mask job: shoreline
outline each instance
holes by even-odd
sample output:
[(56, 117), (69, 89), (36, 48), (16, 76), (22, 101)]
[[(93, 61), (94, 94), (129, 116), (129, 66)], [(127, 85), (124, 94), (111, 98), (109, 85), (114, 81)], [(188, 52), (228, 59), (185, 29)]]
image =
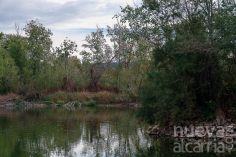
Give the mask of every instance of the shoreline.
[(223, 124), (218, 125), (216, 121), (215, 122), (209, 123), (204, 123), (204, 122), (197, 125), (190, 124), (189, 126), (172, 126), (160, 127), (157, 125), (153, 127), (149, 126), (149, 127), (145, 133), (146, 134), (148, 134), (150, 136), (162, 137), (181, 138), (202, 138), (206, 139), (225, 138), (235, 138), (236, 140), (236, 124), (232, 122), (226, 122)]
[[(140, 107), (140, 104), (136, 103), (128, 103), (124, 104), (120, 103), (114, 104), (106, 104), (90, 105), (84, 105), (84, 104), (79, 102), (73, 101), (63, 104), (58, 104), (51, 101), (45, 101), (33, 102), (25, 101), (21, 101), (16, 104), (17, 103), (12, 101), (14, 100), (7, 100), (9, 101), (0, 102), (0, 108), (9, 107), (26, 106), (58, 106), (56, 107), (64, 106), (69, 107), (67, 106), (74, 107), (88, 106), (99, 107)], [(46, 103), (50, 103), (49, 105)]]

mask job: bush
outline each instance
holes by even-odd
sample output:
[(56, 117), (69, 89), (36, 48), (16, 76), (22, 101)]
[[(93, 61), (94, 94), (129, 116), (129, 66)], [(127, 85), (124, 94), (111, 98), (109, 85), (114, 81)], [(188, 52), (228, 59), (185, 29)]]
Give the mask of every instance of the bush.
[(50, 101), (47, 101), (43, 103), (46, 105), (50, 105), (54, 104)]
[(92, 101), (84, 102), (83, 101), (84, 106), (94, 106), (98, 105), (98, 102), (96, 101), (90, 100)]
[(74, 106), (79, 106), (80, 104), (80, 102), (78, 101), (76, 102), (75, 102)]
[(57, 104), (60, 105), (64, 105), (66, 103), (63, 101), (57, 101)]

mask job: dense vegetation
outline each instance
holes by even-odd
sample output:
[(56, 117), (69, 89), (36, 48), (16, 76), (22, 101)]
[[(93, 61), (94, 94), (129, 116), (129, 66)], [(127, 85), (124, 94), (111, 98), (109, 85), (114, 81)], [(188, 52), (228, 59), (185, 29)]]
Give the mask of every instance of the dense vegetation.
[(223, 0), (222, 3), (209, 0), (164, 0), (160, 1), (148, 0), (143, 0), (142, 6), (134, 8), (128, 6), (122, 9), (122, 13), (116, 16), (120, 17), (122, 22), (128, 22), (131, 30), (126, 36), (135, 40), (144, 39), (153, 45), (153, 55), (154, 65), (149, 69), (148, 78), (148, 86), (143, 90), (142, 101), (142, 107), (139, 113), (140, 116), (152, 123), (156, 123), (164, 125), (170, 122), (179, 123), (186, 119), (213, 120), (216, 118), (217, 112), (224, 117), (233, 118), (233, 112), (235, 112), (235, 96), (236, 92), (235, 79), (236, 34), (236, 29), (235, 2), (231, 1)]
[[(81, 52), (82, 62), (72, 54), (76, 52), (77, 46), (75, 42), (65, 39), (60, 47), (53, 48), (51, 38), (52, 32), (44, 27), (38, 20), (31, 20), (23, 29), (26, 35), (21, 37), (19, 24), (15, 24), (16, 34), (0, 34), (0, 93), (14, 92), (23, 93), (45, 89), (62, 89), (72, 92), (88, 90), (96, 92), (101, 89), (121, 93), (119, 98), (123, 101), (129, 101), (141, 98), (142, 106), (139, 111), (139, 116), (152, 123), (166, 124), (170, 122), (178, 123), (187, 119), (214, 120), (217, 112), (221, 112), (226, 117), (234, 119), (236, 87), (235, 68), (236, 29), (235, 2), (226, 0), (216, 2), (211, 0), (142, 0), (142, 4), (134, 8), (129, 5), (122, 9), (120, 14), (115, 15), (119, 22), (111, 27), (107, 27), (107, 35), (110, 39), (110, 44), (106, 40), (102, 29), (98, 28), (85, 38), (86, 44), (81, 45), (86, 49)], [(129, 23), (129, 30), (124, 24)]]
[[(82, 52), (78, 52), (76, 43), (66, 38), (60, 46), (55, 48), (53, 47), (51, 38), (53, 34), (51, 30), (47, 29), (37, 20), (32, 20), (22, 27), (17, 23), (15, 23), (15, 34), (5, 34), (1, 33), (0, 40), (0, 93), (4, 94), (12, 92), (22, 95), (29, 95), (33, 93), (37, 93), (42, 96), (50, 94), (53, 101), (53, 92), (57, 92), (61, 90), (68, 92), (99, 92), (100, 98), (95, 98), (99, 102), (114, 103), (131, 101), (135, 101), (139, 95), (139, 90), (143, 85), (143, 83), (146, 78), (146, 71), (149, 65), (148, 61), (149, 57), (149, 53), (143, 53), (139, 45), (142, 45), (138, 42), (129, 43), (123, 39), (124, 34), (128, 29), (123, 25), (118, 23), (111, 27), (107, 26), (107, 32), (106, 36), (110, 38), (110, 42), (106, 41), (103, 29), (97, 28), (97, 32), (93, 32), (85, 37), (86, 44), (80, 45), (85, 48)], [(63, 99), (63, 95), (55, 101), (68, 101), (78, 99)], [(112, 93), (118, 93), (119, 95), (115, 99)], [(79, 53), (82, 59), (77, 58)], [(114, 100), (105, 101), (107, 99), (112, 99), (112, 96)], [(60, 91), (59, 93), (55, 95), (60, 95)], [(46, 96), (45, 99), (50, 98)], [(103, 99), (103, 101), (98, 100)]]

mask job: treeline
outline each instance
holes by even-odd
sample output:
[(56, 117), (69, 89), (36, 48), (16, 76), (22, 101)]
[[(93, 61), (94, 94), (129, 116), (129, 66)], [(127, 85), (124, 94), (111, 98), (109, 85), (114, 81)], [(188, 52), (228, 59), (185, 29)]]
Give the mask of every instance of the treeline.
[[(63, 90), (68, 90), (68, 92), (73, 92), (87, 90), (96, 91), (100, 89), (107, 89), (111, 88), (116, 89), (116, 92), (122, 93), (122, 99), (129, 101), (137, 98), (140, 90), (146, 77), (146, 71), (149, 65), (150, 55), (148, 51), (144, 52), (144, 47), (140, 45), (145, 45), (145, 41), (134, 41), (129, 43), (125, 38), (124, 40), (125, 34), (128, 30), (125, 26), (119, 23), (111, 27), (107, 27), (107, 34), (105, 35), (102, 29), (97, 27), (96, 32), (93, 32), (85, 37), (86, 44), (80, 45), (85, 48), (82, 52), (78, 52), (76, 43), (66, 38), (59, 47), (53, 47), (51, 38), (53, 34), (50, 29), (46, 29), (38, 20), (30, 20), (23, 28), (17, 23), (15, 23), (15, 34), (7, 34), (1, 33), (0, 38), (0, 93), (5, 94), (10, 92), (14, 92), (20, 94), (25, 94), (36, 91), (45, 91), (54, 89)], [(83, 59), (78, 59), (76, 53), (81, 55)], [(111, 41), (106, 41), (106, 35)]]
[[(82, 61), (71, 55), (76, 52), (76, 43), (67, 39), (57, 48), (52, 48), (51, 31), (43, 27), (37, 20), (33, 20), (24, 27), (25, 36), (21, 36), (19, 25), (15, 26), (16, 34), (1, 34), (0, 65), (0, 93), (6, 93), (12, 91), (29, 91), (43, 89), (58, 88), (63, 85), (62, 80), (70, 80), (79, 87), (88, 87), (92, 89), (115, 87), (120, 91), (123, 100), (128, 101), (140, 98), (142, 103), (138, 115), (149, 122), (164, 125), (171, 123), (180, 123), (186, 120), (213, 121), (219, 115), (224, 121), (227, 117), (235, 121), (236, 105), (236, 59), (236, 2), (225, 0), (221, 1), (203, 0), (142, 0), (141, 6), (132, 7), (128, 5), (122, 9), (120, 14), (115, 15), (119, 22), (113, 26), (107, 28), (107, 36), (111, 42), (106, 41), (103, 29), (97, 27), (97, 31), (87, 35), (85, 39), (86, 43), (81, 46), (85, 48), (81, 53)], [(129, 23), (129, 29), (124, 25)]]

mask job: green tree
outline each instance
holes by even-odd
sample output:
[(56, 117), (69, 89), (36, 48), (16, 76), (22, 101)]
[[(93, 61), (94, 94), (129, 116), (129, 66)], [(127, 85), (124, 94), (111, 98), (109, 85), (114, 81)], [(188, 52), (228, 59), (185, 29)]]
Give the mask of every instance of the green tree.
[(15, 64), (14, 60), (10, 57), (9, 53), (4, 49), (0, 47), (0, 93), (6, 93), (12, 91), (17, 88), (18, 82), (19, 81), (18, 68)]
[(48, 55), (50, 54), (52, 46), (52, 42), (51, 37), (53, 34), (50, 29), (46, 29), (36, 18), (36, 20), (32, 20), (28, 23), (26, 25), (24, 28), (25, 33), (27, 37), (28, 47), (28, 51), (30, 58), (33, 62), (33, 66), (32, 64), (33, 70), (33, 74), (35, 75), (39, 73), (40, 73), (41, 67), (41, 61), (47, 61), (48, 59)]
[(114, 58), (115, 58), (116, 54), (114, 54), (111, 48), (106, 42), (106, 40), (103, 33), (103, 29), (99, 28), (98, 27), (96, 32), (92, 32), (91, 35), (87, 35), (85, 39), (85, 41), (88, 43), (81, 45), (85, 48), (87, 48), (91, 51), (85, 51), (85, 50), (80, 53), (83, 57), (83, 63), (87, 64), (87, 71), (89, 71), (90, 77), (90, 81), (93, 88), (95, 87), (104, 73), (107, 68)]
[(16, 66), (18, 66), (19, 70), (19, 72), (22, 82), (23, 80), (25, 84), (26, 82), (26, 77), (28, 77), (28, 71), (27, 67), (29, 63), (28, 64), (27, 55), (27, 51), (28, 45), (26, 41), (27, 40), (26, 38), (21, 36), (20, 24), (19, 23), (15, 23), (15, 27), (16, 34), (12, 35), (6, 42), (5, 40), (5, 46), (7, 47), (7, 51), (8, 51), (12, 59), (14, 59)]
[(69, 58), (73, 53), (77, 52), (77, 44), (74, 42), (70, 40), (69, 40), (66, 38), (60, 46), (61, 47), (56, 47), (56, 51), (58, 55), (59, 60), (63, 62), (64, 62), (65, 68), (67, 75), (66, 74), (67, 78), (67, 82), (68, 80), (68, 78), (69, 72), (71, 68), (69, 62)]
[[(185, 1), (179, 0), (166, 0), (162, 1), (148, 0), (143, 0), (140, 7), (133, 8), (129, 5), (122, 9), (122, 13), (115, 16), (121, 18), (122, 23), (128, 22), (131, 29), (126, 34), (127, 39), (131, 40), (145, 40), (153, 46), (153, 58), (154, 63), (148, 74), (149, 85), (143, 90), (142, 100), (143, 106), (139, 111), (139, 115), (147, 120), (151, 123), (160, 123), (164, 125), (170, 121), (179, 123), (183, 120), (203, 116), (206, 121), (219, 110), (223, 110), (229, 117), (228, 109), (234, 105), (234, 101), (235, 86), (233, 82), (235, 79), (234, 71), (235, 64), (234, 60), (235, 54), (235, 28), (236, 20), (233, 7), (236, 6), (228, 1), (223, 1), (221, 5), (209, 0), (200, 1), (192, 0)], [(229, 91), (225, 92), (224, 79), (233, 86)], [(222, 25), (222, 23), (231, 23), (228, 25)]]

